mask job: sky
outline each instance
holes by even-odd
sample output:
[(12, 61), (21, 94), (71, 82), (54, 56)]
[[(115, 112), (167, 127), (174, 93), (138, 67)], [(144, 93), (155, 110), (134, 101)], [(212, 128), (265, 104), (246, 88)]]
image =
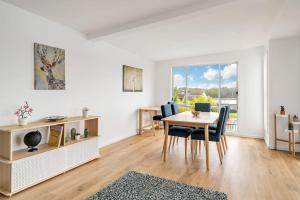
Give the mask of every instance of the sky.
[[(232, 88), (236, 87), (237, 83), (237, 64), (225, 64), (203, 65), (198, 65), (186, 67), (173, 67), (173, 76), (174, 86), (179, 87), (185, 87), (186, 79), (186, 74), (188, 79), (187, 83), (189, 88), (213, 88), (219, 86), (219, 78), (221, 74), (221, 87), (225, 87)], [(220, 67), (220, 72), (218, 71)]]

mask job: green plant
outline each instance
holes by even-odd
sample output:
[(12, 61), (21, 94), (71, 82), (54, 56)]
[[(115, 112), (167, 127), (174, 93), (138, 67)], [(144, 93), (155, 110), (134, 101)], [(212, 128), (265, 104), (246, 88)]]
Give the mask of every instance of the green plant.
[(84, 130), (84, 137), (87, 138), (89, 134), (89, 131), (86, 127)]
[(76, 130), (77, 129), (73, 128), (71, 130), (71, 139), (74, 140), (75, 140)]
[(288, 129), (291, 130), (293, 130), (293, 124), (291, 123), (288, 124)]

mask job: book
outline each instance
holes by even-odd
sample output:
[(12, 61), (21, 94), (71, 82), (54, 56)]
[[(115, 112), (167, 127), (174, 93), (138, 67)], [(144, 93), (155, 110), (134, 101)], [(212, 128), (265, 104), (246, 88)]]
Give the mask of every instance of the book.
[(50, 129), (50, 134), (49, 138), (48, 145), (53, 146), (60, 147), (61, 142), (63, 133), (63, 126), (62, 126), (56, 125), (58, 126), (51, 126)]

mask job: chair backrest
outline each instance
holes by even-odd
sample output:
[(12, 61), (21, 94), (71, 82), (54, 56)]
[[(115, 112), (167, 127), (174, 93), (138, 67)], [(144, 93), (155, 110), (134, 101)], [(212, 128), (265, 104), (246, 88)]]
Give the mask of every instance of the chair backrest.
[(179, 113), (179, 108), (178, 104), (174, 103), (172, 105), (171, 103), (172, 114), (174, 115)]
[(224, 126), (226, 115), (226, 108), (224, 107), (222, 107), (219, 114), (219, 119), (217, 125), (216, 133), (219, 138), (222, 133)]
[(224, 134), (226, 130), (227, 120), (228, 122), (230, 111), (230, 106), (228, 105), (225, 106), (226, 110), (226, 113), (223, 127), (222, 134)]
[(206, 112), (210, 112), (211, 108), (211, 107), (210, 103), (195, 103), (195, 111)]
[(171, 104), (167, 104), (165, 105), (161, 105), (161, 111), (163, 118), (168, 117), (172, 115), (173, 115), (172, 112)]

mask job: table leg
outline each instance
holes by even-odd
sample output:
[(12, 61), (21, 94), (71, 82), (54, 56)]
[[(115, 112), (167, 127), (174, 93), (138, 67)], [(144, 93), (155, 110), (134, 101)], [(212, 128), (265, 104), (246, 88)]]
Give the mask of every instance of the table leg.
[(295, 146), (295, 137), (294, 130), (292, 130), (292, 140), (293, 144), (291, 145), (293, 145), (292, 150), (293, 148), (293, 157), (295, 157), (296, 156), (295, 151), (296, 153)]
[(137, 134), (142, 134), (142, 130), (143, 122), (142, 123), (143, 119), (143, 111), (141, 110), (139, 110), (139, 133)]
[(205, 124), (205, 140), (206, 156), (206, 166), (208, 171), (209, 169), (210, 166), (209, 165), (209, 131), (208, 131), (209, 129), (208, 124)]
[(275, 144), (274, 147), (275, 145), (275, 150), (277, 150), (277, 127), (276, 122), (277, 124), (276, 113), (274, 116), (274, 128), (275, 140)]
[(291, 146), (292, 146), (291, 131), (288, 131), (288, 135), (289, 139), (288, 142), (289, 148), (289, 152), (292, 152)]
[(152, 130), (154, 137), (155, 135), (155, 124), (153, 118), (154, 115), (151, 111), (150, 113), (151, 120), (152, 124), (151, 122), (152, 126)]
[(168, 136), (169, 128), (169, 124), (166, 120), (165, 125), (165, 133), (164, 148), (164, 156), (163, 160), (166, 161), (167, 154), (167, 150)]

